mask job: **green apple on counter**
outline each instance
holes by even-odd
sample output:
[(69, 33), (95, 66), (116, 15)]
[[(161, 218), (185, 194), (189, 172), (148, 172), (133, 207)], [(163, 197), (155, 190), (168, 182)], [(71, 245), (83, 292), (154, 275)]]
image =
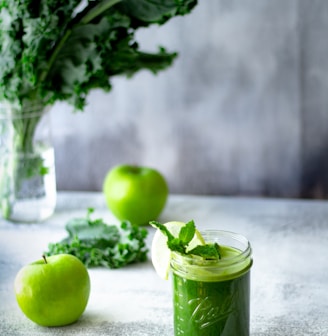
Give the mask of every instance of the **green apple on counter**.
[(117, 218), (121, 220), (127, 220), (136, 225), (144, 225), (149, 223), (149, 221), (157, 219), (164, 208), (168, 195), (168, 187), (165, 179), (160, 172), (153, 168), (129, 165), (118, 165), (110, 170), (104, 179), (103, 190), (108, 207)]
[(90, 291), (90, 279), (87, 269), (79, 259), (72, 255), (66, 254), (60, 254), (46, 257), (23, 267), (16, 276), (14, 286), (17, 301), (19, 306), (25, 315), (34, 322), (42, 326), (63, 326), (77, 321), (84, 311), (88, 302)]

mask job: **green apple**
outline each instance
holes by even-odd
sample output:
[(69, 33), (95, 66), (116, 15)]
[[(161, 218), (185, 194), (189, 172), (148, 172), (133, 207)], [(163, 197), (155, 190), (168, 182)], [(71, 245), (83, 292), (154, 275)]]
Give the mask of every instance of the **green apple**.
[(23, 267), (16, 276), (14, 286), (17, 301), (20, 308), (27, 317), (34, 322), (42, 326), (63, 326), (75, 322), (83, 313), (87, 305), (90, 292), (90, 279), (87, 269), (77, 257), (67, 254), (59, 254), (44, 258)]
[(165, 206), (168, 194), (168, 187), (165, 178), (155, 169), (146, 167), (127, 165), (118, 165), (110, 170), (107, 174), (104, 180), (103, 189), (106, 201), (109, 208), (116, 217), (121, 220), (127, 220), (136, 225), (143, 225), (147, 224), (152, 220), (156, 220)]

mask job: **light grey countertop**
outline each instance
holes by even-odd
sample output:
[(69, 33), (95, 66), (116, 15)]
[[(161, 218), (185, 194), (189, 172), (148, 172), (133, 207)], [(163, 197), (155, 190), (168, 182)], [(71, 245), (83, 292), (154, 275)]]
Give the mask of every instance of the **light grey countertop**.
[[(233, 231), (243, 234), (250, 240), (253, 248), (254, 263), (251, 273), (251, 336), (328, 336), (328, 202), (324, 201), (286, 200), (247, 198), (171, 195), (167, 205), (159, 220), (163, 222), (171, 220), (188, 221), (193, 218), (200, 229), (211, 228)], [(14, 297), (13, 286), (14, 277), (21, 267), (40, 258), (50, 242), (55, 242), (66, 236), (64, 226), (69, 218), (85, 216), (87, 207), (95, 207), (94, 217), (104, 218), (108, 224), (119, 223), (106, 208), (102, 193), (75, 193), (66, 192), (58, 194), (58, 205), (55, 213), (49, 220), (38, 224), (15, 224), (0, 220), (0, 335), (55, 335), (168, 336), (173, 336), (172, 313), (171, 282), (160, 279), (153, 269), (150, 259), (146, 262), (126, 267), (118, 270), (96, 269), (89, 269), (92, 287), (88, 307), (78, 322), (69, 326), (58, 328), (46, 328), (37, 326), (26, 318), (19, 309)], [(149, 228), (147, 243), (150, 244), (155, 229)]]

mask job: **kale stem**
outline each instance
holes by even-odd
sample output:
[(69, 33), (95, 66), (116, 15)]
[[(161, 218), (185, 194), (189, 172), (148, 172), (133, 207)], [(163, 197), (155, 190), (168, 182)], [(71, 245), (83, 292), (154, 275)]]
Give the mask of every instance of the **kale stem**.
[(38, 115), (27, 118), (25, 121), (23, 119), (24, 127), (24, 133), (23, 137), (24, 137), (23, 145), (23, 149), (24, 153), (33, 152), (33, 140), (36, 128), (39, 121), (41, 117), (41, 115)]
[(55, 48), (49, 60), (47, 68), (42, 72), (39, 78), (39, 82), (41, 82), (42, 83), (46, 78), (49, 73), (49, 71), (53, 65), (57, 57), (63, 46), (66, 42), (69, 37), (70, 37), (72, 30), (70, 29), (66, 31), (64, 35), (59, 42)]
[(22, 104), (19, 108), (19, 113), (13, 115), (12, 123), (15, 130), (15, 151), (18, 153), (24, 153), (24, 154), (33, 152), (33, 142), (35, 131), (39, 122), (41, 118), (44, 113), (44, 106), (41, 104), (36, 106), (36, 102), (32, 100), (31, 102), (26, 102)]
[(87, 24), (99, 15), (111, 7), (118, 3), (122, 1), (123, 0), (108, 0), (100, 3), (89, 11), (87, 13), (80, 21), (81, 24)]

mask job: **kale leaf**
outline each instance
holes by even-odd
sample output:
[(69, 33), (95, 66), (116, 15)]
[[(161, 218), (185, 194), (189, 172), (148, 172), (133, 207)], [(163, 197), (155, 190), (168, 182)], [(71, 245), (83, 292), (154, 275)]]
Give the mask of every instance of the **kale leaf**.
[(144, 68), (155, 73), (170, 66), (177, 55), (175, 52), (167, 52), (162, 46), (155, 54), (141, 51), (135, 37), (136, 30), (155, 24), (162, 25), (173, 17), (189, 13), (197, 5), (197, 0), (90, 0), (81, 2), (81, 0), (0, 0), (0, 100), (6, 100), (22, 105), (25, 100), (39, 101), (43, 104), (50, 104), (60, 100), (69, 102), (77, 109), (82, 110), (85, 105), (86, 96), (94, 87), (108, 91), (112, 90), (111, 77), (121, 75), (130, 77)]
[(129, 264), (139, 262), (147, 261), (147, 254), (148, 250), (146, 246), (145, 240), (148, 234), (147, 229), (135, 226), (126, 221), (122, 222), (120, 226), (106, 224), (102, 219), (91, 220), (90, 215), (94, 210), (89, 208), (86, 218), (81, 218), (71, 219), (66, 225), (66, 229), (68, 233), (68, 237), (57, 243), (49, 243), (48, 250), (45, 254), (47, 256), (65, 253), (74, 255), (78, 258), (88, 267), (95, 267), (120, 268)]

